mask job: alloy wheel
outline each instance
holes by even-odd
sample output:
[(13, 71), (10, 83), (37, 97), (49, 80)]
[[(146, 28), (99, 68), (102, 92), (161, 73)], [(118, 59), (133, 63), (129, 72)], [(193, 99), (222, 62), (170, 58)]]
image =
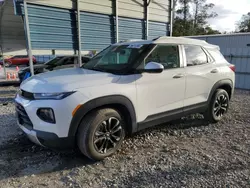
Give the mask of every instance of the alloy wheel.
[(94, 138), (93, 140), (96, 151), (102, 154), (105, 154), (115, 149), (118, 144), (122, 139), (122, 126), (120, 120), (114, 117), (111, 117), (106, 120), (103, 121), (97, 128), (94, 134)]
[(213, 110), (214, 115), (219, 118), (223, 116), (227, 111), (228, 109), (228, 99), (226, 95), (222, 94), (220, 95), (216, 98), (216, 99)]

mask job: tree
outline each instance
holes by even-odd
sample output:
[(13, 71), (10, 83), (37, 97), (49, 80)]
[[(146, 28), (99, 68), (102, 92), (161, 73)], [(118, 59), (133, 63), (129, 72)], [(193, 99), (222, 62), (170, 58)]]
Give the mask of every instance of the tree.
[(237, 25), (239, 32), (250, 32), (250, 12), (247, 14), (242, 16), (241, 20), (237, 23)]
[[(206, 0), (178, 0), (180, 7), (176, 12), (176, 15), (174, 23), (174, 30), (173, 34), (176, 36), (191, 35), (214, 34), (218, 34), (220, 32), (215, 30), (214, 30), (209, 26), (207, 21), (209, 18), (213, 18), (217, 16), (216, 12), (211, 11), (215, 5), (211, 3), (207, 5)], [(190, 7), (193, 7), (193, 11), (190, 10)]]
[(202, 27), (208, 23), (207, 20), (207, 19), (216, 17), (217, 15), (218, 14), (214, 12), (210, 12), (210, 10), (212, 10), (215, 5), (212, 3), (208, 4), (204, 4), (206, 3), (206, 0), (193, 0), (194, 8), (195, 6), (194, 17), (194, 29), (201, 27)]

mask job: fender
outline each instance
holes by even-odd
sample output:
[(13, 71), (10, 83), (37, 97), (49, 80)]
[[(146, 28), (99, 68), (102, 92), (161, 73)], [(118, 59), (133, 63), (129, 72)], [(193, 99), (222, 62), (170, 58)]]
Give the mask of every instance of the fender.
[(130, 115), (132, 123), (132, 125), (128, 125), (131, 127), (129, 127), (130, 133), (133, 133), (137, 131), (137, 126), (136, 115), (134, 107), (132, 103), (127, 97), (120, 95), (110, 95), (112, 96), (107, 96), (98, 98), (91, 100), (86, 103), (83, 104), (77, 111), (71, 121), (71, 122), (68, 135), (69, 136), (71, 137), (76, 135), (78, 127), (80, 124), (85, 115), (89, 112), (94, 109), (102, 106), (107, 105), (117, 104), (122, 105), (127, 108), (128, 111)]
[(210, 92), (208, 100), (208, 104), (209, 104), (213, 95), (216, 90), (217, 89), (224, 85), (229, 85), (231, 87), (232, 91), (230, 94), (232, 96), (234, 90), (233, 85), (233, 81), (229, 79), (225, 79), (221, 80), (215, 83)]

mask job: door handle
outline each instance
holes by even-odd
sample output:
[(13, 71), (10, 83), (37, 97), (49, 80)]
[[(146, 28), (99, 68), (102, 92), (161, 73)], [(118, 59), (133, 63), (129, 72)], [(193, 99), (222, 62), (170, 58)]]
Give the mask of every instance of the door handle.
[(218, 73), (218, 70), (217, 69), (213, 69), (212, 71), (211, 69), (211, 73)]
[(184, 75), (182, 74), (178, 74), (172, 77), (175, 79), (176, 79), (184, 77)]

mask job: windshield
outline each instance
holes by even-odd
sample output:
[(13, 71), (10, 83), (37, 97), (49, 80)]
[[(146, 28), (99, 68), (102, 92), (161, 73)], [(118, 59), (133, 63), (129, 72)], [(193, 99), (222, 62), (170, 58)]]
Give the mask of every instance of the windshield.
[(118, 46), (112, 45), (107, 48), (98, 54), (94, 57), (87, 63), (83, 66), (83, 68), (88, 69), (100, 71), (116, 73), (120, 72), (124, 70), (136, 62), (141, 53), (145, 50), (148, 45), (148, 44), (144, 45), (140, 44), (132, 44), (128, 45), (120, 45)]

